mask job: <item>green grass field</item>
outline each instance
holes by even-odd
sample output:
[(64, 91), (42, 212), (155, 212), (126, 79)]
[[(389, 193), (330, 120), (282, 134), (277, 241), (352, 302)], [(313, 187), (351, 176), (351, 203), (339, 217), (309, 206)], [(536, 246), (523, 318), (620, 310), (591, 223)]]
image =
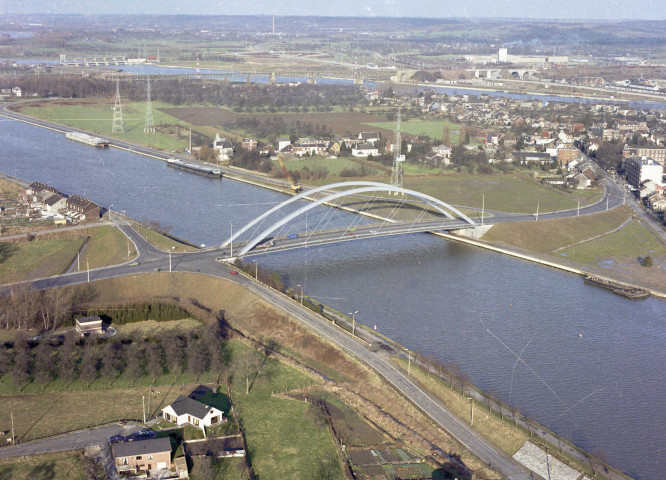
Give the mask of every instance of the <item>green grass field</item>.
[[(131, 102), (122, 105), (122, 111), (126, 129), (124, 134), (111, 132), (113, 117), (113, 104), (50, 104), (28, 105), (22, 110), (25, 114), (70, 126), (98, 133), (105, 136), (118, 138), (127, 141), (134, 142), (166, 150), (185, 150), (189, 144), (189, 132), (185, 123), (159, 110), (164, 105), (158, 102), (153, 102), (152, 107), (156, 132), (152, 134), (144, 133), (145, 113), (145, 102)], [(179, 131), (177, 124), (183, 127)]]
[(38, 240), (13, 244), (4, 244), (2, 245), (10, 254), (0, 265), (0, 277), (3, 283), (13, 282), (50, 276), (64, 273), (70, 263), (74, 258), (78, 250), (84, 242), (84, 237), (76, 237), (74, 238), (65, 238)]
[[(322, 478), (340, 479), (344, 477), (337, 458), (332, 436), (329, 431), (328, 427), (317, 422), (309, 404), (273, 396), (272, 391), (283, 391), (312, 384), (312, 379), (270, 359), (269, 359), (248, 395), (245, 394), (245, 379), (235, 379), (233, 401), (241, 418), (245, 430), (249, 453), (254, 470), (260, 478), (300, 479), (309, 478)], [(332, 477), (323, 477), (322, 472), (332, 468)]]
[(0, 479), (5, 480), (23, 480), (27, 479), (44, 480), (58, 479), (79, 480), (84, 480), (85, 478), (81, 462), (82, 451), (71, 451), (69, 452), (63, 452), (26, 456), (18, 458), (12, 458), (0, 460)]
[(75, 230), (61, 232), (62, 238), (41, 239), (37, 237), (32, 242), (8, 243), (0, 243), (0, 249), (4, 249), (4, 260), (0, 260), (0, 281), (5, 283), (51, 276), (64, 273), (70, 263), (76, 259), (77, 252), (84, 242), (87, 234), (91, 237), (80, 257), (80, 270), (86, 270), (88, 261), (90, 268), (98, 268), (125, 262), (128, 258), (128, 245), (130, 254), (129, 258), (135, 257), (137, 253), (133, 244), (127, 242), (127, 238), (119, 229), (109, 226), (101, 226), (79, 231)]
[(545, 212), (576, 208), (580, 199), (582, 205), (593, 203), (600, 198), (602, 193), (601, 189), (589, 190), (563, 190), (541, 185), (538, 181), (525, 174), (516, 173), (510, 174), (472, 175), (465, 174), (428, 177), (404, 177), (404, 186), (433, 196), (453, 205), (462, 205), (478, 208), (482, 207), (483, 198), (481, 194), (485, 195), (485, 209), (519, 213), (535, 213), (538, 207), (540, 212)]
[[(337, 177), (343, 169), (360, 169), (360, 164), (351, 159), (343, 157), (333, 159), (320, 157), (304, 157), (301, 159), (290, 159), (285, 162), (285, 167), (289, 170), (301, 170), (305, 167), (309, 168), (311, 171), (319, 167), (324, 167), (328, 171), (329, 175)], [(275, 169), (279, 170), (280, 166), (276, 161)], [(307, 183), (317, 183), (311, 180), (303, 180)], [(373, 168), (371, 162), (368, 162), (369, 168)], [(374, 169), (375, 173), (378, 169)]]
[[(456, 123), (445, 120), (435, 120), (431, 121), (417, 120), (411, 120), (406, 122), (401, 122), (401, 132), (418, 136), (427, 136), (435, 140), (442, 140), (443, 132), (445, 126), (449, 126), (450, 136), (450, 144), (454, 145), (458, 143), (458, 135), (461, 125)], [(396, 122), (373, 122), (366, 125), (391, 130), (396, 130)]]

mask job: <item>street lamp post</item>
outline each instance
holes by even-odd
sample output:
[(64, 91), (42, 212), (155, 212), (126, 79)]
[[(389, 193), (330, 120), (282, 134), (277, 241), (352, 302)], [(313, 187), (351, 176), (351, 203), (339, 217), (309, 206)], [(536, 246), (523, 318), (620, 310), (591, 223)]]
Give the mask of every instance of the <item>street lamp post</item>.
[(230, 236), (231, 240), (230, 245), (230, 257), (233, 258), (233, 227), (231, 219), (229, 222), (230, 224)]
[(352, 315), (352, 334), (355, 335), (355, 314), (358, 313), (358, 310), (354, 312), (350, 312), (349, 315)]
[(577, 216), (579, 216), (580, 210), (580, 201), (578, 201), (577, 214)]
[(111, 207), (115, 206), (112, 204), (109, 205), (108, 214), (108, 220), (111, 221)]
[(301, 307), (303, 304), (303, 286), (299, 284), (297, 284), (297, 287), (300, 287), (300, 301)]
[(256, 261), (257, 260), (251, 260), (254, 264), (255, 262), (255, 280), (259, 281), (258, 280), (258, 265)]
[(482, 226), (484, 223), (484, 219), (485, 201), (485, 195), (482, 193), (481, 192), (482, 198), (482, 204), (481, 221)]

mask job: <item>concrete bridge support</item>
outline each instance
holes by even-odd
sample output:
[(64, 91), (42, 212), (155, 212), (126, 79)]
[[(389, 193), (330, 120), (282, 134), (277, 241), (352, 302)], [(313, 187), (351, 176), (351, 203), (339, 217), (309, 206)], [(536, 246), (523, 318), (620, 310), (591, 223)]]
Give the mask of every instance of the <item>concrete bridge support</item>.
[(467, 237), (475, 239), (479, 239), (494, 225), (478, 225), (474, 227), (455, 230), (452, 230), (450, 233), (454, 235)]
[(270, 73), (269, 80), (269, 84), (275, 84), (276, 82), (276, 76), (274, 72), (272, 73)]

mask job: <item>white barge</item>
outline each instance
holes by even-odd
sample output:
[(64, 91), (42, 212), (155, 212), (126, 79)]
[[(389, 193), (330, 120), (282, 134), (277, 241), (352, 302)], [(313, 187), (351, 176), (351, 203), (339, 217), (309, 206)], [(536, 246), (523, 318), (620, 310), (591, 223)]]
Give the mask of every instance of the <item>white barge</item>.
[(100, 148), (106, 148), (109, 146), (109, 142), (101, 138), (78, 132), (66, 132), (66, 138), (72, 140), (80, 142), (89, 145)]
[(208, 166), (185, 162), (173, 158), (167, 159), (167, 165), (170, 167), (176, 168), (187, 171), (197, 174), (213, 178), (221, 178), (223, 174), (220, 169), (213, 168)]

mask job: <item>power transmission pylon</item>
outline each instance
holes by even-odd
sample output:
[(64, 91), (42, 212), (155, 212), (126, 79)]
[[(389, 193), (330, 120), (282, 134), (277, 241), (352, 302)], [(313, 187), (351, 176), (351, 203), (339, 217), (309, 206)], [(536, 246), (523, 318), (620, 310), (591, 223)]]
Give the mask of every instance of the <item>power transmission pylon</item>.
[[(395, 139), (394, 154), (393, 164), (392, 168), (391, 185), (400, 188), (403, 186), (403, 163), (405, 160), (405, 156), (401, 154), (401, 135), (400, 131), (401, 117), (401, 111), (398, 109), (397, 122), (397, 127)], [(397, 196), (399, 192), (397, 190), (393, 192)]]
[(153, 115), (152, 111), (151, 92), (150, 76), (148, 74), (147, 79), (147, 93), (146, 114), (144, 128), (144, 133), (155, 133), (155, 128)]
[(121, 99), (119, 89), (119, 80), (117, 77), (117, 86), (115, 103), (114, 108), (114, 113), (112, 127), (112, 133), (125, 133), (125, 124), (123, 119), (122, 112)]

